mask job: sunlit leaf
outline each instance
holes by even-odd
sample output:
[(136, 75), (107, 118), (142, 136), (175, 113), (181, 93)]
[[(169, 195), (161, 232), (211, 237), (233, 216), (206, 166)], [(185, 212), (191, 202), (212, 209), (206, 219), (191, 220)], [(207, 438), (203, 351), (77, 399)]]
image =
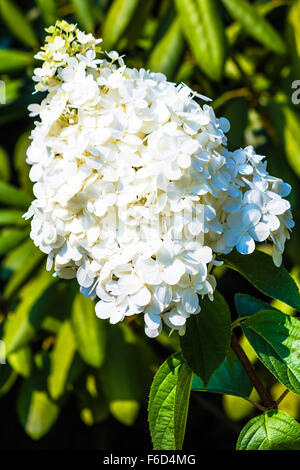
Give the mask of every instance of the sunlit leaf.
[(254, 418), (248, 422), (241, 432), (237, 442), (236, 450), (300, 450), (300, 424), (284, 412), (277, 410), (271, 410)]
[(156, 374), (151, 387), (149, 399), (148, 412), (148, 417), (151, 436), (153, 444), (155, 450), (178, 450), (182, 449), (185, 432), (192, 378), (192, 372), (184, 361), (183, 356), (179, 353), (175, 353), (164, 362)]

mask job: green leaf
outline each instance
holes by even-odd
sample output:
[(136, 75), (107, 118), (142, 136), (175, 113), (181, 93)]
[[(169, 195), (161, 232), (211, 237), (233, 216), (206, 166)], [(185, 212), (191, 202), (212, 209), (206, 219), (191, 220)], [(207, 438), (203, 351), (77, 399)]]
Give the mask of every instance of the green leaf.
[[(3, 293), (3, 298), (8, 299), (26, 282), (35, 269), (39, 267), (39, 266), (45, 258), (45, 254), (38, 249), (31, 243), (26, 243), (26, 253), (21, 253), (21, 266), (17, 269), (13, 273), (6, 284)], [(20, 252), (18, 250), (17, 254)]]
[(298, 177), (300, 177), (300, 138), (298, 130), (300, 125), (300, 120), (298, 112), (287, 104), (273, 101), (268, 107), (268, 114), (273, 125), (274, 125), (279, 141), (280, 147), (284, 150), (288, 163)]
[(154, 378), (150, 392), (148, 410), (148, 417), (151, 436), (155, 450), (178, 450), (182, 449), (185, 431), (190, 395), (192, 376), (192, 372), (184, 361), (183, 356), (179, 353), (175, 353), (166, 360), (159, 369)]
[(240, 98), (232, 100), (226, 107), (225, 110), (224, 115), (229, 121), (231, 125), (231, 129), (227, 136), (228, 138), (228, 148), (233, 150), (242, 146), (244, 142), (245, 131), (247, 126), (248, 120), (248, 113), (249, 109), (247, 101), (245, 98)]
[(7, 225), (25, 225), (29, 223), (23, 219), (22, 216), (25, 212), (13, 209), (0, 209), (0, 226)]
[(7, 361), (4, 365), (0, 363), (0, 397), (1, 397), (7, 393), (8, 393), (11, 388), (14, 384), (17, 378), (17, 374), (12, 368)]
[(55, 23), (58, 16), (56, 1), (57, 0), (36, 0), (37, 5), (40, 11), (45, 23), (47, 26)]
[(175, 2), (179, 15), (180, 22), (185, 36), (194, 55), (198, 62), (199, 67), (213, 80), (220, 80), (222, 76), (226, 54), (226, 38), (223, 25), (219, 13), (219, 9), (215, 0), (176, 0)]
[(231, 330), (231, 324), (230, 311), (226, 302), (222, 295), (217, 291), (215, 291), (213, 302), (209, 300), (206, 295), (200, 302), (201, 310), (197, 315), (193, 315), (187, 320), (186, 327), (186, 335), (179, 337), (183, 355), (189, 366), (203, 381), (206, 387), (212, 375), (225, 359), (230, 344)]
[(298, 78), (300, 73), (300, 0), (294, 0), (292, 3), (288, 13), (286, 25), (287, 25), (287, 37), (289, 46), (289, 50), (292, 60), (295, 71), (295, 77)]
[(65, 321), (60, 328), (58, 334), (54, 348), (50, 356), (51, 363), (50, 366), (50, 371), (48, 379), (48, 387), (51, 398), (55, 400), (59, 399), (68, 389), (70, 385), (79, 375), (82, 369), (82, 362), (76, 354), (76, 343), (72, 329), (69, 321)]
[(0, 181), (0, 202), (8, 205), (22, 209), (27, 209), (31, 202), (32, 198), (27, 194), (4, 182), (5, 181)]
[(223, 362), (213, 374), (206, 387), (202, 380), (195, 373), (193, 377), (192, 391), (202, 391), (218, 393), (231, 395), (245, 398), (249, 397), (253, 387), (253, 385), (237, 357), (231, 349), (229, 349), (226, 358)]
[(75, 15), (78, 20), (79, 24), (87, 31), (85, 32), (93, 32), (94, 30), (94, 14), (93, 16), (91, 1), (89, 0), (71, 0), (74, 9)]
[(31, 195), (32, 195), (32, 183), (29, 177), (30, 167), (26, 162), (26, 154), (28, 147), (30, 143), (29, 137), (31, 133), (30, 131), (25, 131), (27, 132), (21, 134), (18, 139), (15, 146), (13, 160), (14, 158), (14, 165), (18, 173), (18, 181), (22, 189)]
[[(10, 180), (11, 175), (11, 171), (10, 166), (9, 157), (7, 153), (3, 147), (0, 147), (0, 180), (7, 182)], [(0, 64), (1, 62), (1, 57), (0, 59)], [(1, 54), (1, 50), (0, 52)]]
[(38, 40), (36, 36), (35, 32), (30, 22), (27, 17), (22, 11), (14, 2), (13, 0), (1, 0), (0, 5), (0, 12), (3, 19), (12, 33), (23, 43), (35, 48), (38, 46)]
[(110, 410), (114, 417), (124, 424), (129, 425), (133, 424), (137, 416), (139, 409), (139, 401), (143, 399), (147, 388), (149, 384), (149, 373), (147, 370), (144, 359), (139, 350), (137, 338), (127, 324), (113, 325), (108, 324), (107, 350), (104, 363), (99, 373), (99, 379)]
[(0, 234), (0, 255), (2, 255), (18, 245), (21, 242), (29, 235), (30, 230), (31, 229), (28, 228), (24, 229), (4, 229)]
[(165, 34), (156, 45), (151, 54), (149, 58), (148, 67), (151, 71), (164, 73), (168, 78), (172, 77), (177, 68), (178, 64), (181, 59), (181, 55), (183, 51), (184, 44), (180, 26), (179, 21), (176, 17), (168, 29)]
[(239, 450), (300, 450), (300, 427), (299, 423), (283, 411), (275, 410), (271, 410), (263, 414), (254, 418), (248, 422), (241, 432), (238, 439), (236, 449)]
[(300, 333), (300, 322), (298, 319), (282, 313), (276, 310), (262, 310), (258, 312), (251, 314), (241, 322), (241, 326), (244, 333), (248, 340), (260, 359), (276, 378), (294, 393), (300, 395), (300, 368), (299, 355)]
[(242, 317), (254, 314), (259, 311), (266, 310), (272, 310), (279, 311), (266, 302), (246, 294), (236, 293), (234, 299), (235, 305), (239, 316)]
[(109, 49), (113, 47), (121, 37), (125, 31), (129, 23), (133, 17), (139, 3), (139, 0), (114, 0), (106, 16), (106, 19), (103, 28), (103, 45), (104, 49)]
[(285, 44), (277, 32), (270, 23), (259, 14), (254, 6), (245, 0), (222, 0), (222, 1), (232, 17), (241, 23), (248, 34), (271, 50), (283, 55), (286, 51)]
[(98, 382), (93, 374), (89, 374), (80, 378), (80, 383), (76, 385), (75, 391), (77, 398), (80, 411), (80, 416), (82, 420), (86, 425), (91, 426), (97, 423), (104, 421), (109, 415), (109, 409), (102, 390), (99, 386)]
[(13, 49), (0, 49), (0, 73), (7, 73), (14, 72), (21, 69), (25, 68), (33, 63), (33, 56), (31, 53), (19, 50)]
[(49, 306), (49, 293), (46, 289), (54, 280), (50, 273), (43, 270), (40, 275), (32, 280), (23, 291), (26, 293), (18, 305), (14, 314), (7, 318), (4, 328), (4, 338), (7, 350), (7, 355), (15, 351), (19, 348), (25, 345), (34, 338), (35, 334), (48, 310)]
[(57, 419), (59, 414), (60, 409), (58, 404), (51, 400), (46, 390), (46, 379), (49, 369), (48, 358), (40, 354), (36, 359), (36, 365), (34, 370), (30, 377), (22, 382), (17, 399), (17, 412), (21, 423), (26, 433), (33, 439), (37, 440), (44, 436), (51, 428)]
[(219, 258), (224, 261), (227, 266), (237, 271), (242, 275), (259, 290), (269, 296), (280, 300), (286, 303), (296, 309), (300, 311), (300, 296), (298, 288), (295, 282), (288, 272), (283, 266), (277, 267), (274, 264), (270, 256), (260, 251), (256, 251), (251, 254), (246, 256), (240, 254), (236, 252), (232, 252), (227, 255), (223, 255)]
[(71, 318), (71, 324), (75, 337), (79, 354), (86, 363), (97, 368), (101, 366), (105, 357), (106, 343), (106, 323), (97, 317), (95, 313), (94, 302), (89, 298), (84, 297), (81, 293), (78, 293), (73, 304)]
[(15, 372), (24, 377), (29, 377), (31, 372), (32, 366), (32, 355), (31, 348), (28, 346), (24, 346), (24, 347), (19, 349), (15, 352), (10, 354), (8, 357), (8, 361), (12, 367), (15, 371)]

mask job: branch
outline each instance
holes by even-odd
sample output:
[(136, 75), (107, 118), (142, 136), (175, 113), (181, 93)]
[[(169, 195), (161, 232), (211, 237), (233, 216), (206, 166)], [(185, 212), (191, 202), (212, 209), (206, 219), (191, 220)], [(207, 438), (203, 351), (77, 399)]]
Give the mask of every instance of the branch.
[(240, 345), (238, 340), (232, 332), (231, 341), (231, 347), (237, 356), (245, 370), (249, 378), (253, 384), (259, 395), (262, 400), (263, 404), (266, 409), (270, 409), (276, 407), (276, 402), (274, 401), (269, 393), (262, 383), (256, 372), (244, 351)]

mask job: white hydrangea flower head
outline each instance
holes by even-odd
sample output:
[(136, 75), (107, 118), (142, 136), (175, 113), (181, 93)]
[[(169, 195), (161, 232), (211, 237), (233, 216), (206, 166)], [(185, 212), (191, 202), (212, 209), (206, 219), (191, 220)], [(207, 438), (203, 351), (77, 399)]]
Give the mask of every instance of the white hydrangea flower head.
[(184, 335), (186, 319), (200, 311), (199, 296), (208, 295), (212, 301), (216, 282), (211, 272), (219, 253), (225, 254), (235, 249), (243, 255), (254, 252), (256, 242), (270, 240), (273, 244), (273, 258), (276, 265), (280, 265), (285, 242), (293, 225), (289, 202), (283, 198), (289, 194), (291, 186), (268, 174), (264, 157), (256, 154), (252, 146), (232, 152), (228, 150), (226, 134), (230, 127), (228, 119), (216, 117), (213, 108), (206, 104), (202, 106), (195, 99), (205, 99), (183, 84), (170, 83), (163, 74), (128, 68), (116, 51), (99, 54), (101, 41), (65, 22), (59, 22), (49, 29), (45, 47), (36, 56), (43, 61), (43, 66), (35, 70), (36, 89), (48, 93), (40, 105), (29, 105), (30, 115), (39, 117), (31, 136), (32, 141), (27, 153), (27, 161), (31, 166), (30, 177), (34, 184), (34, 200), (24, 217), (31, 218), (31, 236), (36, 246), (48, 255), (47, 269), (51, 269), (54, 261), (55, 275), (67, 279), (77, 277), (83, 295), (97, 298), (96, 315), (115, 324), (130, 315), (144, 314), (146, 335), (155, 338), (161, 331), (163, 323)]

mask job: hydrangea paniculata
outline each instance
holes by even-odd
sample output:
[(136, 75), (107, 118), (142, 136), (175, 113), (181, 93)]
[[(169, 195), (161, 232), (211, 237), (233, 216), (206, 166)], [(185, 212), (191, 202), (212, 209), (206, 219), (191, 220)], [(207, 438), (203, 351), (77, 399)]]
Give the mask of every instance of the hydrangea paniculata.
[(184, 335), (186, 318), (200, 311), (199, 296), (208, 295), (212, 301), (216, 282), (211, 272), (219, 253), (226, 254), (235, 249), (243, 255), (254, 252), (256, 242), (270, 240), (273, 244), (273, 258), (276, 265), (280, 265), (285, 242), (293, 225), (289, 202), (283, 198), (289, 194), (290, 186), (267, 172), (265, 157), (256, 154), (252, 146), (228, 151), (226, 134), (230, 127), (228, 119), (216, 117), (213, 108), (207, 104), (199, 105), (205, 98), (184, 85), (168, 82), (163, 74), (128, 68), (116, 51), (100, 53), (101, 40), (79, 31), (76, 26), (62, 21), (48, 29), (46, 44), (36, 57), (43, 61), (43, 67), (35, 69), (36, 90), (48, 93), (42, 103), (29, 106), (30, 115), (39, 117), (31, 136), (32, 141), (27, 153), (27, 161), (31, 166), (30, 177), (34, 184), (34, 200), (24, 217), (31, 218), (31, 236), (35, 244), (48, 256), (47, 269), (51, 269), (54, 261), (55, 275), (65, 279), (77, 277), (83, 295), (97, 298), (96, 315), (115, 324), (130, 315), (143, 314), (146, 334), (154, 338), (161, 332), (162, 322)]

